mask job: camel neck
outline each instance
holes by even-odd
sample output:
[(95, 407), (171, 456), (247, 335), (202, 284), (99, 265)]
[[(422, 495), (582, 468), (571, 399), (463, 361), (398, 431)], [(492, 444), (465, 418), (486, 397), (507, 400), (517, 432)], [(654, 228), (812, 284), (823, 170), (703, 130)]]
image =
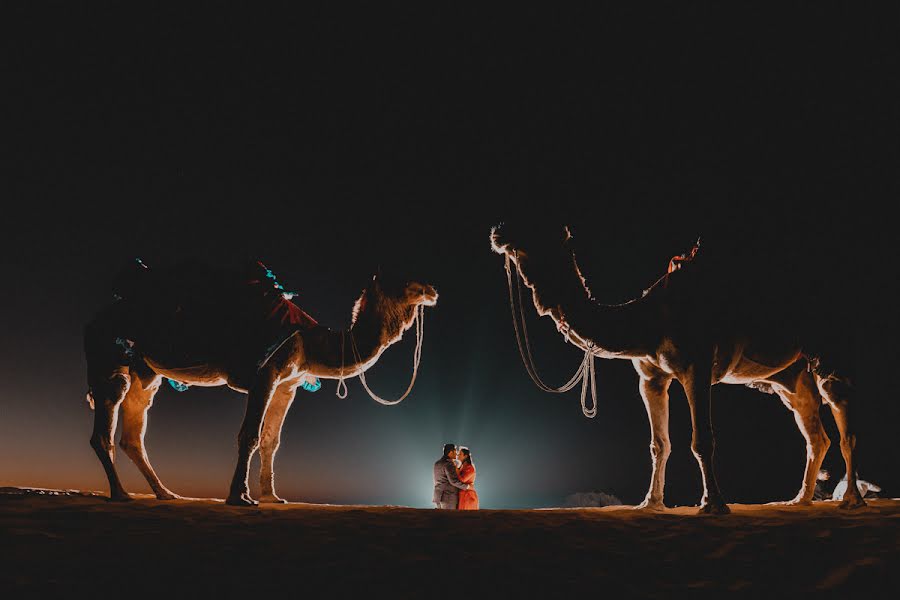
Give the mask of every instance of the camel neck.
[(656, 342), (653, 338), (653, 325), (656, 321), (654, 306), (654, 301), (647, 297), (619, 305), (603, 305), (590, 298), (574, 259), (566, 256), (563, 264), (550, 264), (546, 261), (522, 265), (527, 284), (534, 292), (535, 305), (542, 314), (549, 314), (561, 329), (568, 329), (572, 341), (579, 345), (593, 347), (598, 355), (609, 358), (628, 358), (646, 355), (654, 349)]
[(404, 331), (410, 327), (414, 313), (414, 308), (409, 306), (401, 306), (390, 302), (380, 297), (376, 297), (367, 303), (365, 310), (361, 311), (356, 321), (349, 329), (352, 334), (361, 357), (375, 357), (388, 346), (401, 338)]
[(646, 355), (654, 350), (657, 343), (652, 334), (653, 329), (652, 324), (655, 320), (652, 302), (645, 298), (619, 305), (602, 305), (585, 298), (567, 307), (562, 307), (570, 332), (576, 337), (590, 343), (597, 351), (598, 355), (610, 358), (632, 358)]
[(333, 378), (344, 377), (353, 377), (368, 369), (389, 346), (401, 339), (403, 332), (410, 327), (413, 321), (414, 307), (394, 305), (380, 298), (374, 299), (369, 298), (351, 326), (343, 331), (329, 332), (322, 351), (308, 354), (308, 358), (314, 373), (320, 376)]

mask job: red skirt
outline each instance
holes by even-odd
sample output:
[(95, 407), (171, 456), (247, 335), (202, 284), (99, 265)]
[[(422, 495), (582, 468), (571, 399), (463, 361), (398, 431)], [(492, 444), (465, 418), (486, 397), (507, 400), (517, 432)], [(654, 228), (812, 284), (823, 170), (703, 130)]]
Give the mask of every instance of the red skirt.
[(459, 492), (458, 509), (461, 510), (479, 510), (479, 501), (477, 493), (475, 490), (462, 490)]

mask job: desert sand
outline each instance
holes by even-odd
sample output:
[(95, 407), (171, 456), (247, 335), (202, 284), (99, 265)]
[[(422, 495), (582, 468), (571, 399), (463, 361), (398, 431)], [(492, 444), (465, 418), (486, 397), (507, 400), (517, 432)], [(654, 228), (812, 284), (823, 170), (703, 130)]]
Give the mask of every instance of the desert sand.
[(700, 517), (692, 506), (652, 514), (627, 507), (451, 512), (388, 506), (344, 506), (301, 504), (237, 508), (209, 498), (163, 502), (142, 496), (129, 503), (111, 503), (97, 493), (6, 488), (0, 491), (0, 588), (19, 598), (21, 593), (94, 593), (105, 598), (124, 594), (226, 595), (278, 592), (282, 598), (335, 596), (387, 592), (401, 599), (468, 595), (565, 597), (579, 591), (600, 596), (659, 598), (717, 595), (757, 597), (859, 595), (865, 590), (879, 597), (895, 597), (900, 579), (900, 499), (871, 499), (867, 508), (851, 512), (840, 511), (832, 501), (805, 507), (730, 504), (733, 515)]

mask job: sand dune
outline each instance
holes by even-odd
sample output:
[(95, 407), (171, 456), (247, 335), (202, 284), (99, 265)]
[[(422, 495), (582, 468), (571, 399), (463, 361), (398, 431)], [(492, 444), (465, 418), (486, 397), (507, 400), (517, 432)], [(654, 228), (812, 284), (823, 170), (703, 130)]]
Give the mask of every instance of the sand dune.
[(733, 504), (730, 516), (697, 516), (696, 508), (682, 507), (659, 513), (638, 512), (625, 507), (447, 512), (400, 507), (294, 504), (248, 508), (229, 507), (214, 498), (164, 502), (142, 497), (126, 504), (110, 503), (96, 492), (0, 488), (0, 590), (57, 592), (217, 594), (276, 592), (297, 596), (387, 591), (399, 597), (429, 597), (441, 592), (500, 596), (547, 593), (554, 597), (578, 591), (665, 599), (688, 591), (754, 595), (849, 593), (855, 598), (865, 588), (889, 598), (900, 582), (900, 499), (872, 499), (868, 508), (852, 512), (839, 511), (832, 501), (801, 507)]

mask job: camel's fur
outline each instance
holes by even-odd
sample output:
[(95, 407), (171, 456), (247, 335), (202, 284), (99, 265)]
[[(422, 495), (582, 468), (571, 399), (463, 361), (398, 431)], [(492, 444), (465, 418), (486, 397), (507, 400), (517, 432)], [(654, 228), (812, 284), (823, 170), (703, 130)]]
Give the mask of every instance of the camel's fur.
[[(118, 413), (122, 412), (121, 447), (140, 469), (159, 499), (170, 499), (179, 497), (163, 485), (151, 466), (144, 447), (147, 413), (164, 377), (192, 385), (205, 386), (225, 385), (247, 394), (247, 408), (238, 439), (239, 445), (238, 459), (227, 500), (228, 504), (247, 505), (256, 503), (250, 498), (247, 479), (250, 459), (258, 447), (261, 455), (260, 485), (262, 502), (284, 502), (275, 492), (273, 466), (286, 413), (294, 399), (296, 389), (307, 375), (328, 379), (356, 376), (374, 364), (387, 347), (399, 340), (412, 325), (419, 305), (433, 306), (439, 297), (432, 286), (413, 282), (383, 282), (381, 277), (375, 277), (354, 307), (351, 326), (343, 333), (319, 326), (305, 330), (287, 340), (260, 369), (256, 367), (259, 349), (247, 340), (236, 339), (234, 351), (217, 353), (199, 340), (177, 340), (208, 351), (201, 364), (180, 364), (169, 354), (155, 350), (168, 347), (169, 331), (144, 328), (142, 334), (133, 340), (132, 356), (123, 360), (123, 348), (116, 344), (116, 338), (125, 336), (119, 331), (129, 325), (116, 305), (104, 310), (85, 328), (85, 345), (88, 368), (89, 399), (95, 412), (91, 443), (109, 478), (111, 500), (126, 500), (130, 498), (122, 485), (115, 468), (113, 443)], [(351, 348), (351, 334), (359, 353), (359, 360), (354, 360)]]
[(601, 305), (592, 297), (570, 246), (572, 237), (567, 227), (560, 235), (512, 230), (506, 226), (491, 231), (492, 249), (510, 259), (530, 291), (538, 314), (550, 316), (567, 340), (586, 350), (590, 346), (598, 357), (629, 359), (640, 376), (640, 391), (650, 420), (652, 472), (650, 486), (641, 508), (662, 509), (666, 462), (670, 454), (668, 389), (673, 380), (678, 380), (686, 392), (693, 424), (692, 449), (704, 478), (700, 512), (723, 513), (730, 512), (720, 493), (713, 466), (714, 441), (710, 410), (711, 386), (720, 383), (752, 385), (776, 393), (791, 411), (807, 443), (807, 461), (803, 483), (792, 503), (811, 503), (817, 473), (830, 443), (818, 416), (822, 400), (829, 405), (841, 435), (841, 448), (850, 480), (850, 493), (840, 506), (852, 508), (865, 505), (855, 486), (855, 435), (848, 419), (852, 387), (849, 379), (834, 371), (824, 373), (817, 369), (821, 357), (810, 355), (796, 331), (790, 330), (791, 319), (783, 314), (761, 314), (765, 306), (729, 301), (727, 293), (709, 272), (690, 264), (659, 282), (638, 299), (620, 305)]

